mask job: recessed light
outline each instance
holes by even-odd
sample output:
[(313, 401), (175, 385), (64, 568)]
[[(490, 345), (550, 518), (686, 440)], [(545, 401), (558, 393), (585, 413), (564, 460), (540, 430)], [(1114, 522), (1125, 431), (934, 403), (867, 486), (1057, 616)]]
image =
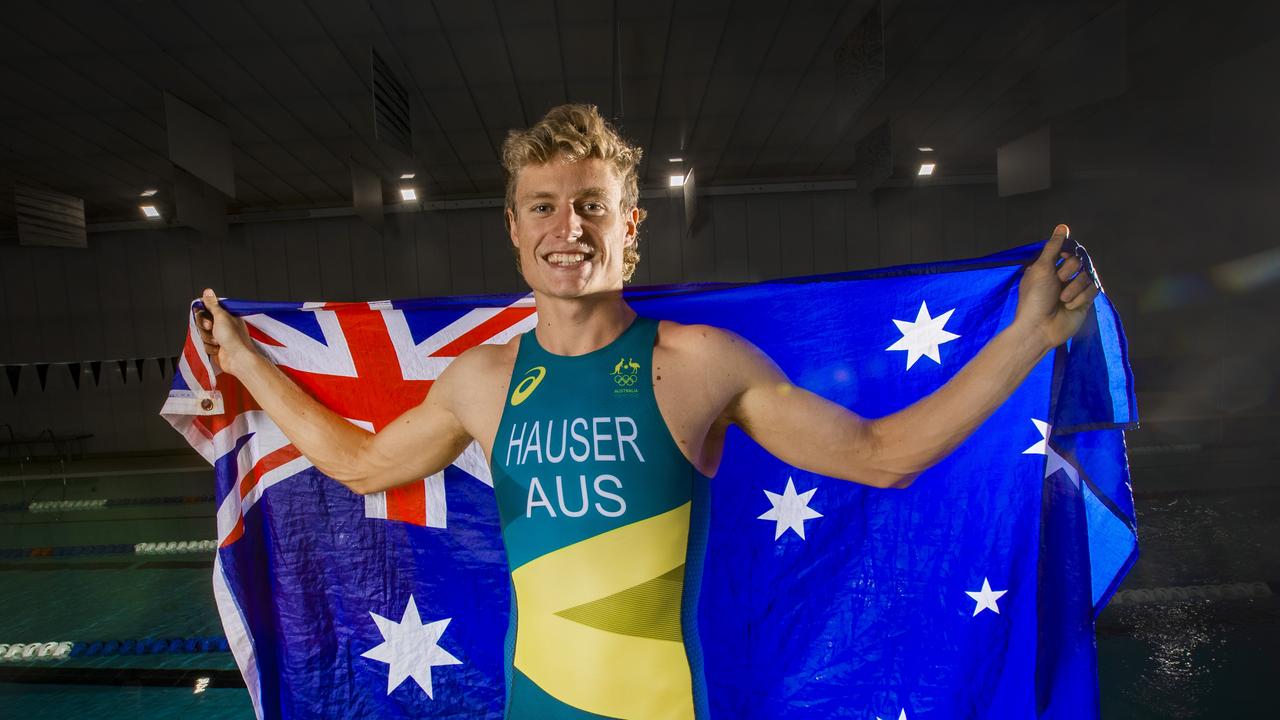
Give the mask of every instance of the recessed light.
[(681, 175), (670, 175), (669, 178), (669, 187), (679, 187), (684, 185), (685, 180), (685, 176)]
[(401, 188), (400, 192), (404, 201), (413, 201), (417, 200), (417, 196), (415, 188)]
[(922, 163), (919, 168), (918, 172), (918, 176), (930, 176), (933, 174), (935, 167), (935, 163)]
[(671, 163), (678, 163), (683, 162), (683, 158), (681, 157), (671, 157), (667, 160)]
[(935, 148), (924, 146), (920, 146), (922, 147), (918, 147), (918, 151), (923, 152), (933, 152)]
[(147, 219), (157, 219), (161, 217), (161, 214), (155, 206), (151, 205), (142, 205), (140, 208)]
[(405, 173), (400, 176), (400, 179), (404, 180), (409, 179), (414, 179), (417, 173)]
[(152, 197), (158, 193), (158, 189), (148, 189), (140, 192), (140, 197)]

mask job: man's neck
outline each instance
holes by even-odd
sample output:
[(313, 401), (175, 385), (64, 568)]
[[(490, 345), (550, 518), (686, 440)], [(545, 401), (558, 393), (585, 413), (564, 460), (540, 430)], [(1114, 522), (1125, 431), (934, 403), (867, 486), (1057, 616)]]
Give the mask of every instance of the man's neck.
[(605, 346), (620, 336), (637, 315), (624, 301), (620, 292), (610, 292), (583, 298), (565, 299), (534, 295), (538, 313), (536, 336), (539, 344), (548, 352), (558, 355), (574, 356), (588, 353)]

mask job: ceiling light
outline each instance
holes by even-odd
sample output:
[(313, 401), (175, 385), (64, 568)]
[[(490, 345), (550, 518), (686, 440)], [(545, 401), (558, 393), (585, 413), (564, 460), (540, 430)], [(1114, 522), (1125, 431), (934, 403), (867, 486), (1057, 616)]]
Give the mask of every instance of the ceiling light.
[(667, 160), (671, 163), (678, 163), (683, 162), (683, 158), (681, 157), (671, 157)]
[(158, 189), (148, 189), (140, 192), (140, 197), (152, 197), (158, 193)]
[(920, 146), (922, 147), (918, 147), (918, 151), (923, 152), (933, 152), (935, 148), (924, 146)]
[(930, 176), (933, 174), (935, 167), (935, 163), (922, 163), (919, 168), (918, 172), (918, 176)]
[(413, 201), (417, 200), (417, 196), (415, 188), (401, 188), (400, 192), (404, 201)]
[(159, 219), (162, 215), (154, 205), (142, 205), (140, 208), (147, 219)]
[(669, 175), (669, 187), (679, 187), (684, 185), (685, 179), (685, 175)]
[(400, 179), (404, 180), (409, 179), (415, 179), (416, 173), (409, 172), (411, 173), (405, 173), (400, 176)]

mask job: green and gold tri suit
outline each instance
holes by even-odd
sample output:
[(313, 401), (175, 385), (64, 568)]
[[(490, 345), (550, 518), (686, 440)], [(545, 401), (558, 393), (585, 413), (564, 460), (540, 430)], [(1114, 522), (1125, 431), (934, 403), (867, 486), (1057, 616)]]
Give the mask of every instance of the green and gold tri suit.
[(594, 718), (707, 718), (701, 651), (697, 633), (697, 599), (705, 548), (707, 479), (683, 456), (658, 410), (652, 386), (652, 356), (658, 321), (638, 317), (622, 335), (603, 348), (580, 356), (555, 356), (539, 346), (534, 331), (523, 334), (491, 461), (513, 591), (511, 622), (507, 638), (507, 718), (547, 720)]

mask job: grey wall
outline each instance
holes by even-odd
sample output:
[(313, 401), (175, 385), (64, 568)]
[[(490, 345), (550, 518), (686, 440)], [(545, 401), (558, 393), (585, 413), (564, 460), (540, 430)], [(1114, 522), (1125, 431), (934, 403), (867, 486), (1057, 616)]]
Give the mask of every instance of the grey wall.
[[(1280, 63), (1280, 42), (1272, 39), (1178, 73), (1154, 72), (1144, 82), (1144, 58), (1135, 58), (1126, 95), (1052, 118), (1054, 186), (1048, 191), (1001, 199), (993, 182), (853, 191), (708, 196), (701, 198), (702, 223), (686, 237), (679, 200), (648, 200), (637, 285), (704, 280), (749, 280), (971, 256), (1043, 238), (1055, 222), (1066, 221), (1092, 252), (1129, 333), (1146, 429), (1132, 437), (1136, 444), (1210, 443), (1276, 445), (1276, 312), (1280, 307), (1276, 232), (1270, 210), (1280, 189), (1280, 147), (1270, 137), (1280, 122), (1280, 99), (1266, 89)], [(338, 300), (519, 291), (498, 209), (391, 214), (381, 237), (353, 218), (235, 225), (227, 241), (206, 243), (187, 230), (94, 233), (86, 250), (0, 246), (0, 361), (46, 361), (164, 355), (176, 352), (183, 338), (187, 302), (206, 284), (233, 298)], [(168, 384), (154, 373), (123, 386), (114, 371), (104, 370), (104, 385), (73, 390), (65, 373), (52, 372), (48, 391), (39, 392), (34, 372), (27, 372), (17, 398), (0, 382), (0, 421), (27, 435), (45, 430), (93, 432), (90, 451), (111, 452), (181, 447), (178, 439), (155, 415)], [(1221, 264), (1243, 258), (1250, 268), (1274, 269), (1262, 282), (1237, 287), (1221, 281)]]
[[(1055, 222), (1067, 221), (1096, 258), (1111, 295), (1127, 322), (1148, 421), (1215, 424), (1243, 411), (1274, 410), (1274, 371), (1259, 359), (1274, 340), (1248, 329), (1276, 305), (1274, 291), (1195, 296), (1206, 267), (1262, 249), (1267, 242), (1265, 206), (1249, 193), (1228, 191), (1221, 180), (1143, 184), (1124, 178), (1063, 181), (1052, 191), (1000, 200), (992, 183), (880, 190), (871, 195), (849, 191), (705, 197), (702, 202), (703, 222), (687, 236), (678, 200), (648, 200), (649, 218), (642, 229), (642, 260), (635, 280), (638, 285), (707, 280), (752, 280), (974, 256), (1043, 238)], [(0, 318), (1, 361), (66, 360), (168, 355), (177, 352), (186, 331), (186, 304), (207, 284), (232, 297), (287, 300), (340, 300), (521, 291), (497, 210), (487, 209), (389, 215), (387, 231), (380, 237), (354, 218), (233, 226), (229, 240), (206, 242), (187, 229), (94, 234), (88, 250), (0, 247), (5, 302)], [(85, 381), (77, 392), (66, 375), (55, 368), (43, 393), (30, 369), (16, 398), (0, 386), (0, 420), (28, 436), (43, 430), (93, 432), (90, 451), (109, 452), (180, 447), (178, 438), (155, 416), (168, 383), (148, 364), (140, 384), (131, 370), (124, 384), (113, 366), (104, 367), (101, 387)], [(1211, 203), (1233, 228), (1210, 235), (1186, 224), (1184, 208)], [(1249, 381), (1232, 369), (1258, 368), (1264, 377)], [(1187, 428), (1195, 437), (1222, 430)]]

